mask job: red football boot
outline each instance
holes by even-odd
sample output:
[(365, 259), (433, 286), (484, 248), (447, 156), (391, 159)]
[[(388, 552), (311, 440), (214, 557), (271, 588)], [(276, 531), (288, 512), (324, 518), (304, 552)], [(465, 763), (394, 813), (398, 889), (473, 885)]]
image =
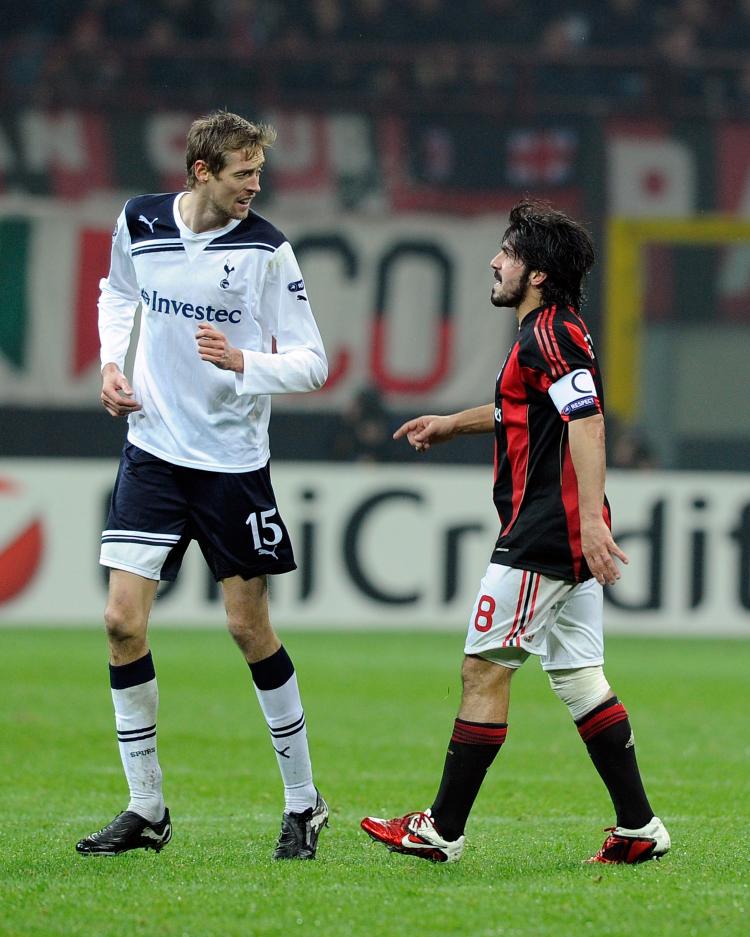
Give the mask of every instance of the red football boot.
[(598, 852), (593, 856), (585, 861), (589, 863), (620, 864), (634, 864), (662, 857), (669, 849), (671, 844), (670, 835), (659, 818), (655, 817), (645, 826), (636, 830), (619, 827), (608, 828), (610, 834)]
[(428, 810), (423, 812), (416, 812), (389, 820), (367, 816), (361, 822), (361, 827), (372, 839), (385, 845), (390, 851), (412, 855), (435, 862), (455, 862), (459, 860), (463, 851), (465, 838), (463, 835), (454, 841), (448, 841), (442, 838), (436, 828)]

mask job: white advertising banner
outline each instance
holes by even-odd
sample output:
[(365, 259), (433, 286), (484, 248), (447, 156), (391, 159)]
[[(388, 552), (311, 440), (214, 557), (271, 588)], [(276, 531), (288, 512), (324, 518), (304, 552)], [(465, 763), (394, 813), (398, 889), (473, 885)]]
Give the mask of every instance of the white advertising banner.
[[(273, 621), (295, 627), (436, 627), (463, 630), (497, 533), (497, 519), (490, 495), (491, 469), (474, 467), (287, 464), (274, 466), (273, 477), (280, 508), (294, 541), (299, 570), (271, 580)], [(606, 592), (606, 618), (610, 632), (691, 635), (750, 635), (750, 485), (744, 475), (611, 472), (608, 484), (618, 542), (631, 558), (620, 583)], [(116, 467), (110, 460), (0, 460), (0, 624), (86, 625), (100, 621), (106, 595), (106, 575), (97, 563), (99, 540)], [(156, 624), (222, 624), (223, 612), (218, 589), (208, 573), (197, 545), (190, 547), (177, 583), (163, 586), (151, 619)]]

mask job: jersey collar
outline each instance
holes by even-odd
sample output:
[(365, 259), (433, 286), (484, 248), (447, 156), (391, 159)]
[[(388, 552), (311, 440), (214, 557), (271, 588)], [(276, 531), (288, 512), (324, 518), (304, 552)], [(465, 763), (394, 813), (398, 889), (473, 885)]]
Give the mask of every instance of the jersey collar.
[(221, 228), (211, 229), (204, 232), (197, 233), (188, 227), (183, 220), (179, 211), (179, 203), (183, 197), (188, 193), (181, 192), (176, 195), (173, 204), (173, 213), (175, 224), (183, 240), (209, 242), (230, 232), (241, 223), (241, 219), (233, 219), (226, 225)]

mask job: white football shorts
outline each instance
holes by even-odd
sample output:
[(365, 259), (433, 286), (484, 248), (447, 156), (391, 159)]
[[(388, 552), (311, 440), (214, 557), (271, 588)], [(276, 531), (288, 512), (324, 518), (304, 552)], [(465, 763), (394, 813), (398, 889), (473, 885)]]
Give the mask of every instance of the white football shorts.
[(603, 588), (594, 578), (578, 583), (554, 579), (535, 572), (490, 563), (482, 580), (469, 622), (465, 647), (465, 654), (479, 656), (514, 669), (520, 667), (530, 654), (539, 656), (544, 670), (572, 669), (601, 665), (603, 661)]

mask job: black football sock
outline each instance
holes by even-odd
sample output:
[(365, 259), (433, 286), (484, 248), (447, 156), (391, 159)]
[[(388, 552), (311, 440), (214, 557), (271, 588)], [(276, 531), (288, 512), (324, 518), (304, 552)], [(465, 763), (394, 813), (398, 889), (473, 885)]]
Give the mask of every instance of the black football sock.
[(507, 723), (480, 723), (470, 722), (456, 718), (448, 749), (439, 790), (430, 811), (436, 827), (441, 836), (448, 841), (453, 841), (463, 834), (466, 822), (487, 771), (491, 765), (506, 737)]
[(632, 732), (626, 708), (614, 697), (596, 707), (575, 723), (595, 767), (607, 788), (615, 809), (618, 826), (633, 829), (639, 829), (648, 823), (654, 815), (645, 792), (637, 763)]

